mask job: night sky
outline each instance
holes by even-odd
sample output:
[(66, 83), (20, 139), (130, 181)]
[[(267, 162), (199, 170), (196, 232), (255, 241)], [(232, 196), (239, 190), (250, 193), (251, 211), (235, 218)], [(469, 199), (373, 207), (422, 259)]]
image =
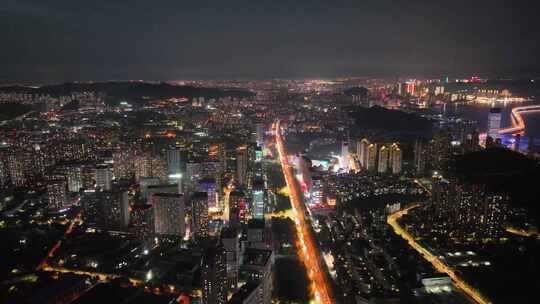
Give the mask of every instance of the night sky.
[(540, 70), (540, 1), (500, 0), (412, 1), (390, 0), (320, 1), (314, 0), (262, 1), (104, 0), (0, 0), (0, 81), (35, 80), (49, 82), (75, 80), (137, 79), (162, 80), (193, 78), (239, 78), (364, 76), (461, 75), (468, 73), (483, 75), (537, 75)]

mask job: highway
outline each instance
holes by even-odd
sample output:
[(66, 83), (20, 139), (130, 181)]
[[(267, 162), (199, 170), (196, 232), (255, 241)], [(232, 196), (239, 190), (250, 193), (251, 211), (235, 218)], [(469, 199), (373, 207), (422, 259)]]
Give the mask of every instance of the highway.
[(445, 273), (454, 281), (455, 285), (476, 302), (480, 304), (486, 304), (491, 303), (486, 299), (480, 293), (458, 277), (454, 270), (414, 240), (413, 236), (399, 225), (397, 221), (410, 210), (420, 206), (419, 204), (415, 204), (410, 206), (388, 216), (387, 223), (393, 228), (394, 232), (403, 238), (408, 241), (409, 245), (422, 255), (425, 259), (431, 263), (437, 271)]
[(318, 303), (328, 304), (333, 303), (330, 291), (330, 284), (327, 279), (321, 259), (317, 244), (305, 215), (307, 211), (302, 199), (302, 194), (297, 182), (295, 181), (292, 168), (289, 163), (285, 149), (283, 140), (280, 129), (280, 123), (278, 120), (273, 126), (279, 158), (287, 185), (290, 191), (290, 198), (296, 225), (297, 233), (297, 237), (300, 243), (299, 255), (308, 270), (309, 277), (312, 282), (312, 290), (315, 297), (315, 302)]
[(529, 106), (516, 107), (512, 109), (511, 113), (512, 123), (512, 127), (504, 128), (499, 131), (499, 134), (514, 134), (523, 132), (525, 129), (525, 122), (521, 114), (524, 113), (535, 113), (540, 112), (540, 105), (533, 105)]

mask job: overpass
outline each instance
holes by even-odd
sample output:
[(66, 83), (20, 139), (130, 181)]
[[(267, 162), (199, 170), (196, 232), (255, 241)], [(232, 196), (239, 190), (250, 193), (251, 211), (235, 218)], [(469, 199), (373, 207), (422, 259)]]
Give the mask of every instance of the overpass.
[(499, 130), (499, 135), (510, 134), (514, 134), (523, 133), (525, 129), (525, 122), (521, 114), (531, 113), (535, 113), (540, 112), (540, 105), (532, 105), (529, 106), (516, 107), (512, 109), (511, 114), (512, 126), (510, 127)]

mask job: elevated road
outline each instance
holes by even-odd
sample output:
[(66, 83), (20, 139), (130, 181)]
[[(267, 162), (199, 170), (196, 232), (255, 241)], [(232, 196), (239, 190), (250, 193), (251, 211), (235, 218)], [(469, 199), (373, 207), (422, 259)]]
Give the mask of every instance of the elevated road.
[(536, 113), (540, 112), (540, 105), (533, 105), (529, 106), (516, 107), (512, 109), (511, 113), (512, 127), (504, 128), (499, 131), (499, 134), (503, 135), (504, 134), (511, 134), (522, 133), (525, 129), (526, 125), (524, 120), (521, 114)]
[(300, 243), (299, 255), (308, 270), (309, 277), (312, 282), (312, 290), (315, 297), (315, 303), (329, 304), (334, 303), (331, 297), (331, 286), (326, 276), (320, 253), (309, 223), (306, 219), (307, 210), (302, 200), (302, 196), (301, 191), (294, 177), (293, 170), (289, 163), (280, 129), (280, 121), (274, 122), (273, 129), (276, 140), (276, 146), (279, 154), (279, 158), (287, 185), (290, 191), (290, 198), (297, 231), (297, 237)]

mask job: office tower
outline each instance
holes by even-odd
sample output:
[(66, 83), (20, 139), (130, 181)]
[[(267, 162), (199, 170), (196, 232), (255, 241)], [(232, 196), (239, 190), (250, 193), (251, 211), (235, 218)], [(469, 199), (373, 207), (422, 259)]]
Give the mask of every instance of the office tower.
[(377, 173), (386, 173), (388, 169), (389, 151), (389, 149), (384, 145), (383, 144), (379, 150), (378, 165)]
[(239, 255), (240, 253), (239, 232), (237, 228), (233, 226), (223, 229), (221, 236), (221, 240), (225, 249), (226, 253), (227, 285), (227, 290), (232, 291), (236, 290), (238, 283), (239, 265), (240, 259)]
[(67, 169), (67, 179), (68, 191), (71, 192), (78, 192), (83, 188), (82, 169), (80, 166), (69, 166)]
[(67, 203), (66, 190), (66, 182), (63, 180), (55, 180), (47, 182), (46, 191), (48, 199), (48, 208), (50, 209), (59, 210), (65, 207)]
[(216, 180), (213, 178), (204, 178), (199, 181), (199, 191), (207, 193), (208, 202), (207, 205), (210, 211), (217, 211), (220, 209), (218, 205), (218, 196)]
[(178, 146), (173, 146), (175, 147), (170, 147), (167, 151), (167, 170), (169, 183), (173, 183), (177, 184), (182, 177), (182, 175), (185, 169), (185, 162), (187, 158), (187, 152), (183, 148)]
[(154, 217), (155, 233), (163, 235), (174, 235), (182, 238), (185, 236), (186, 228), (186, 220), (185, 203), (181, 194), (171, 193), (154, 193), (151, 198), (152, 205), (154, 210)]
[(208, 194), (205, 192), (195, 192), (192, 196), (191, 200), (192, 204), (192, 232), (194, 240), (200, 240), (204, 239), (208, 237), (209, 227), (208, 201)]
[(500, 108), (491, 108), (488, 117), (488, 125), (487, 136), (492, 138), (494, 141), (499, 138), (500, 138), (499, 131), (501, 127), (501, 116), (502, 116)]
[(260, 296), (262, 301), (257, 303), (270, 304), (273, 288), (272, 271), (274, 260), (273, 254), (271, 250), (252, 248), (247, 248), (244, 252), (242, 258), (243, 263), (241, 267), (242, 278), (249, 284), (253, 284), (260, 285)]
[(112, 170), (110, 166), (105, 164), (101, 164), (103, 165), (98, 165), (95, 170), (95, 172), (96, 188), (108, 191), (112, 189)]
[(319, 206), (323, 204), (324, 202), (324, 182), (321, 176), (313, 176), (312, 178), (310, 195), (311, 197), (311, 205), (314, 206)]
[(253, 183), (252, 196), (253, 201), (252, 202), (252, 214), (255, 219), (264, 219), (265, 209), (266, 191), (264, 181), (257, 178)]
[(391, 167), (392, 174), (400, 174), (402, 170), (402, 151), (397, 143), (393, 143), (390, 147), (390, 158), (389, 163)]
[(372, 143), (368, 145), (366, 159), (367, 163), (365, 167), (367, 171), (373, 172), (377, 170), (377, 154), (378, 150), (377, 148), (377, 144)]
[(226, 252), (223, 244), (218, 244), (220, 245), (210, 247), (206, 249), (203, 256), (201, 268), (202, 288), (202, 304), (223, 304), (227, 301), (226, 296), (227, 274)]
[(237, 146), (236, 153), (236, 180), (238, 184), (238, 185), (242, 186), (246, 184), (247, 180), (248, 168), (249, 160), (248, 145), (244, 145)]

